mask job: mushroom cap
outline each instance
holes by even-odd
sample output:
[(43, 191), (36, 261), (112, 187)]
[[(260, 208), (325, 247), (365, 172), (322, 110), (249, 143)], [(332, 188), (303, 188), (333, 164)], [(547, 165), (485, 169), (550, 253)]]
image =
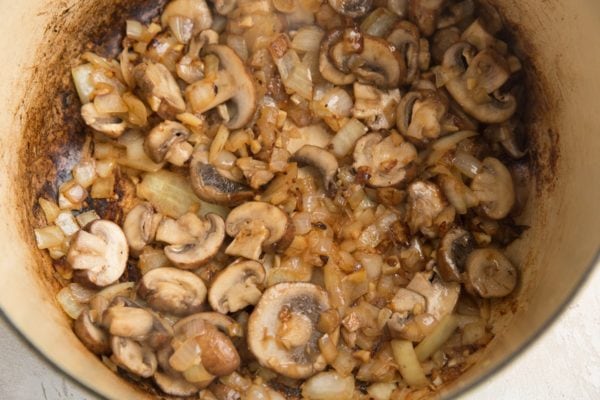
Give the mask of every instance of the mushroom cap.
[(360, 17), (364, 15), (370, 11), (373, 5), (373, 0), (328, 0), (330, 6), (337, 12), (345, 16), (353, 18)]
[(207, 262), (217, 253), (225, 237), (225, 225), (223, 219), (217, 214), (210, 213), (206, 215), (207, 224), (205, 230), (198, 235), (195, 242), (179, 245), (169, 245), (164, 248), (165, 255), (168, 259), (180, 268), (189, 269), (193, 269)]
[(133, 76), (139, 89), (141, 95), (146, 99), (152, 110), (158, 113), (158, 115), (164, 119), (173, 119), (177, 114), (185, 112), (186, 106), (180, 89), (175, 79), (169, 70), (163, 64), (146, 61), (137, 65), (133, 70)]
[(169, 20), (173, 17), (183, 17), (191, 19), (194, 23), (193, 33), (196, 34), (211, 27), (213, 19), (209, 8), (205, 1), (206, 0), (175, 0), (168, 3), (161, 15), (161, 23), (163, 27), (169, 26)]
[(427, 90), (410, 92), (403, 96), (398, 106), (396, 116), (396, 124), (399, 131), (404, 135), (419, 141), (426, 141), (438, 137), (442, 131), (441, 122), (447, 111), (447, 106), (441, 97), (435, 91)]
[(339, 165), (335, 156), (325, 149), (312, 145), (304, 145), (293, 155), (291, 160), (303, 165), (309, 165), (317, 169), (322, 177), (325, 191), (329, 196), (333, 196), (335, 193), (335, 178)]
[(515, 203), (515, 193), (513, 181), (510, 172), (502, 162), (495, 158), (489, 157), (483, 160), (483, 165), (480, 171), (473, 179), (471, 183), (471, 188), (476, 196), (479, 200), (484, 213), (490, 218), (498, 220), (504, 218), (509, 214)]
[(149, 378), (156, 372), (157, 366), (157, 360), (154, 352), (135, 341), (129, 338), (114, 336), (111, 339), (111, 348), (113, 352), (111, 358), (116, 364), (135, 375), (145, 378)]
[(322, 288), (310, 283), (298, 283), (280, 283), (267, 289), (253, 311), (248, 322), (248, 346), (261, 364), (287, 377), (298, 379), (309, 377), (322, 370), (326, 367), (326, 362), (320, 353), (318, 345), (318, 340), (322, 335), (316, 327), (321, 313), (329, 309), (329, 301), (327, 293)]
[(354, 168), (360, 173), (367, 177), (366, 182), (369, 186), (376, 187), (386, 187), (395, 186), (401, 183), (405, 178), (407, 174), (406, 167), (418, 156), (415, 148), (411, 143), (404, 141), (402, 137), (397, 133), (393, 133), (386, 137), (379, 133), (371, 133), (364, 136), (357, 141), (354, 151)]
[(356, 80), (355, 76), (347, 71), (340, 71), (332, 62), (330, 58), (331, 56), (332, 49), (336, 43), (340, 42), (344, 36), (344, 30), (336, 29), (326, 34), (322, 40), (320, 48), (319, 59), (319, 70), (324, 79), (336, 85), (346, 85), (351, 84)]
[(204, 201), (230, 206), (235, 206), (253, 198), (254, 194), (250, 187), (238, 182), (229, 179), (222, 175), (217, 168), (208, 163), (208, 150), (201, 145), (193, 154), (190, 164), (190, 177), (192, 188), (195, 194)]
[(476, 249), (468, 257), (466, 263), (466, 275), (467, 277), (466, 288), (484, 298), (499, 298), (507, 296), (515, 289), (518, 279), (518, 271), (511, 262), (502, 252), (497, 249), (492, 248)]
[(253, 305), (257, 303), (262, 294), (261, 292), (266, 276), (264, 268), (262, 264), (256, 261), (250, 260), (238, 260), (228, 266), (217, 275), (213, 280), (209, 290), (208, 299), (212, 308), (219, 313), (226, 314), (230, 312), (235, 312), (244, 308), (249, 305)]
[[(503, 58), (492, 50), (488, 49), (476, 54), (476, 48), (469, 43), (459, 42), (449, 48), (445, 53), (442, 65), (446, 71), (451, 71), (454, 76), (446, 82), (445, 87), (457, 103), (463, 108), (465, 112), (481, 122), (491, 124), (505, 122), (513, 116), (517, 108), (517, 99), (511, 94), (499, 94), (497, 89), (509, 78), (510, 72)], [(463, 59), (467, 59), (469, 65), (465, 67)]]
[(252, 77), (247, 70), (244, 63), (238, 55), (230, 48), (224, 45), (211, 44), (206, 47), (205, 54), (215, 54), (219, 58), (220, 66), (230, 74), (234, 81), (236, 90), (230, 101), (234, 109), (229, 111), (230, 119), (224, 124), (230, 129), (240, 129), (250, 121), (254, 115), (257, 105), (257, 97), (256, 88)]
[(144, 141), (144, 148), (147, 154), (154, 162), (159, 163), (164, 161), (168, 153), (175, 144), (183, 142), (190, 136), (190, 132), (183, 124), (173, 121), (163, 121), (152, 129), (146, 137)]
[(152, 241), (155, 235), (159, 220), (162, 217), (158, 214), (155, 214), (153, 206), (147, 202), (142, 202), (133, 208), (126, 216), (123, 225), (123, 231), (131, 250), (135, 252), (141, 251), (146, 245)]
[(94, 324), (91, 319), (89, 310), (84, 310), (74, 322), (74, 332), (87, 348), (95, 354), (106, 354), (110, 353), (110, 347), (109, 336), (101, 329)]
[(103, 314), (102, 319), (102, 323), (107, 329), (111, 335), (123, 337), (141, 337), (146, 335), (151, 332), (154, 326), (154, 316), (148, 311), (142, 308), (123, 305), (118, 304), (110, 307)]
[(261, 244), (265, 246), (273, 245), (280, 241), (287, 236), (288, 231), (293, 225), (290, 226), (289, 216), (283, 211), (277, 207), (269, 203), (256, 201), (251, 201), (243, 204), (233, 209), (228, 215), (225, 224), (226, 231), (229, 236), (234, 237), (240, 233), (248, 223), (255, 220), (261, 223), (268, 230), (268, 235)]
[(165, 267), (151, 270), (144, 275), (141, 280), (138, 292), (148, 303), (153, 309), (163, 312), (171, 313), (177, 315), (187, 315), (199, 311), (206, 297), (207, 291), (205, 284), (198, 276), (191, 272), (181, 270), (174, 268)]
[(367, 35), (363, 35), (363, 47), (361, 52), (350, 56), (349, 64), (351, 69), (361, 82), (371, 83), (377, 86), (388, 88), (395, 88), (406, 80), (406, 66), (404, 61), (391, 45), (384, 39)]
[(387, 41), (393, 45), (402, 56), (407, 69), (406, 74), (405, 83), (412, 83), (417, 79), (419, 72), (419, 64), (420, 36), (418, 28), (412, 23), (403, 19), (395, 25), (392, 31), (387, 37)]
[(437, 250), (437, 261), (438, 269), (442, 278), (447, 281), (461, 282), (461, 275), (464, 270), (467, 257), (475, 246), (475, 241), (471, 233), (461, 228), (456, 227), (447, 232), (441, 240)]
[(160, 389), (165, 393), (174, 396), (191, 396), (198, 392), (200, 389), (187, 381), (181, 377), (175, 377), (165, 373), (156, 372), (153, 376), (155, 382)]
[(230, 337), (239, 337), (243, 336), (243, 330), (239, 323), (230, 317), (217, 312), (200, 312), (181, 319), (176, 323), (174, 324), (173, 329), (176, 334), (184, 334), (188, 337), (187, 331), (195, 329), (194, 326), (196, 320), (201, 320), (211, 324)]
[(98, 286), (107, 286), (117, 281), (124, 271), (127, 263), (128, 255), (128, 245), (127, 240), (123, 232), (119, 226), (113, 222), (106, 220), (96, 220), (88, 225), (88, 229), (89, 233), (84, 230), (80, 230), (71, 244), (67, 258), (73, 269), (80, 270), (84, 270), (84, 276), (90, 282)]

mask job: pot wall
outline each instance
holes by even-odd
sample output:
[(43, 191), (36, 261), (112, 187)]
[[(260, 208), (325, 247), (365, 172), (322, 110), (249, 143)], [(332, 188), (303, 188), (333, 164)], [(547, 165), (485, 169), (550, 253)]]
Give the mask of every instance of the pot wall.
[[(115, 375), (81, 345), (54, 299), (58, 287), (49, 259), (36, 249), (32, 229), (41, 222), (35, 202), (40, 193), (52, 195), (54, 184), (65, 179), (65, 172), (78, 160), (78, 150), (82, 144), (81, 125), (76, 118), (78, 104), (70, 86), (68, 71), (72, 62), (87, 41), (113, 43), (104, 49), (108, 55), (118, 42), (116, 32), (110, 29), (111, 22), (120, 21), (120, 28), (128, 11), (144, 19), (153, 13), (142, 0), (128, 1), (121, 7), (114, 7), (121, 1), (63, 0), (23, 0), (16, 2), (0, 0), (4, 21), (0, 29), (0, 53), (4, 59), (0, 75), (0, 206), (0, 304), (5, 314), (30, 342), (59, 367), (85, 385), (110, 398), (142, 399), (148, 396)], [(528, 118), (534, 144), (533, 167), (535, 177), (527, 209), (519, 222), (532, 227), (510, 250), (512, 258), (522, 266), (522, 285), (513, 297), (494, 305), (497, 337), (487, 349), (479, 364), (473, 367), (449, 389), (455, 391), (469, 386), (505, 362), (536, 335), (555, 316), (585, 276), (599, 250), (600, 211), (595, 208), (600, 200), (600, 135), (597, 131), (600, 124), (600, 81), (597, 70), (600, 65), (600, 3), (594, 0), (546, 1), (503, 0), (491, 3), (498, 4), (520, 39), (522, 51), (527, 56), (526, 67), (534, 83), (529, 89), (534, 111)]]

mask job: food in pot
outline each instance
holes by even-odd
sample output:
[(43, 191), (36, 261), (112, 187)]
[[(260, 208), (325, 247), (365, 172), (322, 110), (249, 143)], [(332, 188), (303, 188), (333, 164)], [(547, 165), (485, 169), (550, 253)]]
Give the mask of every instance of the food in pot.
[(506, 35), (496, 12), (474, 1), (254, 0), (172, 0), (151, 24), (128, 19), (121, 55), (111, 60), (90, 51), (84, 53), (72, 73), (88, 135), (80, 162), (73, 168), (72, 177), (60, 185), (57, 199), (38, 199), (48, 225), (34, 230), (39, 248), (48, 250), (63, 286), (57, 297), (83, 344), (111, 368), (159, 393), (205, 399), (394, 399), (417, 398), (435, 393), (475, 363), (481, 351), (494, 336), (490, 305), (515, 292), (520, 268), (504, 250), (520, 233), (513, 165), (528, 155), (516, 133), (523, 133), (519, 110), (523, 105), (521, 63), (503, 39)]

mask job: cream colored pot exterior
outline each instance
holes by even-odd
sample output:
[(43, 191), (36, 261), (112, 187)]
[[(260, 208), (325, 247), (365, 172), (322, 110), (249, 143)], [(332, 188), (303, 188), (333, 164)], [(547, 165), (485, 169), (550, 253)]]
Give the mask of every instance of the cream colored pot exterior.
[[(528, 118), (535, 149), (534, 165), (535, 179), (527, 208), (520, 222), (532, 226), (511, 249), (511, 255), (522, 267), (522, 285), (513, 298), (494, 305), (497, 336), (479, 362), (449, 388), (449, 395), (472, 385), (506, 362), (548, 325), (571, 297), (592, 266), (600, 249), (600, 67), (600, 2), (593, 0), (499, 0), (491, 3), (497, 4), (521, 41), (523, 51), (531, 57), (526, 67), (536, 83), (530, 89), (532, 102), (538, 109)], [(124, 13), (111, 13), (119, 2), (138, 12), (132, 1), (64, 0), (0, 0), (3, 21), (0, 27), (0, 274), (0, 305), (5, 314), (22, 334), (54, 364), (81, 383), (110, 399), (149, 399), (145, 392), (119, 378), (83, 347), (71, 331), (68, 319), (59, 309), (54, 299), (58, 286), (53, 277), (50, 261), (35, 248), (32, 228), (39, 220), (34, 204), (47, 176), (51, 183), (61, 179), (60, 174), (77, 156), (74, 145), (62, 154), (47, 150), (68, 140), (68, 133), (60, 128), (60, 121), (69, 116), (58, 111), (66, 106), (76, 107), (59, 87), (68, 85), (68, 69), (80, 46), (65, 43), (82, 43), (110, 32), (101, 30), (91, 33), (95, 21), (122, 20)]]

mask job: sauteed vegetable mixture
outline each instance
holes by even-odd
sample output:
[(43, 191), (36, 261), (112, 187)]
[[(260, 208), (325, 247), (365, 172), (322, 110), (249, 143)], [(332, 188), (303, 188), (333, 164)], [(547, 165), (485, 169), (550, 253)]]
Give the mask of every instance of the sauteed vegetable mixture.
[(120, 57), (108, 60), (90, 51), (82, 54), (72, 73), (88, 135), (81, 159), (55, 199), (38, 199), (48, 225), (35, 230), (38, 248), (47, 249), (63, 287), (57, 297), (83, 344), (110, 368), (160, 394), (205, 399), (416, 399), (433, 394), (476, 362), (480, 352), (495, 335), (489, 317), (492, 300), (511, 295), (518, 283), (518, 268), (503, 250), (523, 232), (514, 221), (527, 201), (522, 170), (527, 154), (520, 115), (523, 102), (523, 67), (507, 43), (501, 17), (490, 5), (469, 0), (196, 0), (172, 0), (150, 25), (128, 19)]

